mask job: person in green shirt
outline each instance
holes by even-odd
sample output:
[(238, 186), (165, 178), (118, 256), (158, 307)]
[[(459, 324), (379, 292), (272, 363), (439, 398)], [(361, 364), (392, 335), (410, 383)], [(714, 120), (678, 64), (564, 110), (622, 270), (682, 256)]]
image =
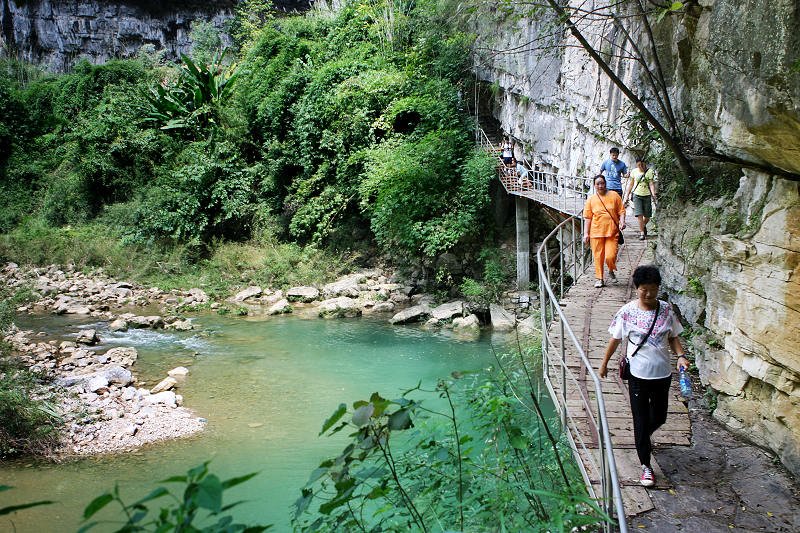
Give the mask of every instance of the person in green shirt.
[(626, 206), (632, 195), (634, 206), (634, 215), (638, 220), (640, 232), (639, 240), (645, 240), (647, 236), (647, 232), (646, 225), (652, 216), (652, 204), (657, 205), (655, 185), (655, 176), (652, 168), (648, 168), (644, 160), (637, 157), (636, 162), (637, 168), (633, 169), (630, 174), (630, 178), (623, 202)]

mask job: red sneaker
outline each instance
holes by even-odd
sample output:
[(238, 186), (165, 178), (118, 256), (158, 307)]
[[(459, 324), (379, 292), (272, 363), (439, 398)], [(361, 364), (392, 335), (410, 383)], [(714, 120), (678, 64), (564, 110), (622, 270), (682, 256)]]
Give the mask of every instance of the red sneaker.
[(648, 467), (643, 465), (643, 471), (640, 480), (641, 485), (646, 487), (650, 487), (654, 485), (654, 477), (652, 469)]

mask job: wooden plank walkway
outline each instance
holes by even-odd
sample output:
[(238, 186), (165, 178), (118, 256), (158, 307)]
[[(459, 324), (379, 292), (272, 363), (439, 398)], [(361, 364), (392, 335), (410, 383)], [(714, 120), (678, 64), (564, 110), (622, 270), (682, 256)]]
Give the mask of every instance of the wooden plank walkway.
[[(638, 241), (638, 223), (629, 211), (627, 219), (632, 225), (625, 230), (625, 244), (620, 247), (617, 262), (619, 282), (600, 288), (593, 288), (595, 280), (591, 263), (559, 302), (568, 324), (582, 344), (582, 348), (595, 371), (599, 368), (609, 339), (608, 327), (617, 310), (635, 297), (630, 275), (637, 265), (653, 262), (649, 241)], [(633, 516), (655, 508), (648, 491), (668, 489), (667, 479), (654, 457), (652, 463), (657, 485), (648, 490), (640, 485), (641, 466), (635, 450), (631, 414), (626, 383), (618, 378), (616, 367), (622, 346), (610, 361), (609, 377), (600, 380), (626, 516)], [(584, 399), (596, 400), (595, 386), (571, 341), (566, 340), (564, 360), (570, 375), (578, 377), (579, 388), (567, 386), (566, 404), (569, 415), (568, 425), (573, 441), (577, 443), (578, 457), (589, 483), (594, 487), (595, 494), (601, 495), (601, 476), (597, 469), (601, 464), (599, 438), (593, 419), (599, 419), (595, 401), (591, 417), (587, 414)], [(591, 177), (563, 176), (534, 171), (521, 179), (499, 162), (498, 177), (508, 194), (525, 198), (568, 215), (581, 216), (585, 198), (592, 192)], [(652, 437), (654, 447), (674, 445), (687, 446), (691, 445), (691, 430), (687, 407), (681, 400), (679, 382), (674, 378), (671, 387), (667, 421)], [(556, 398), (563, 394), (560, 389), (563, 370), (555, 357), (551, 359), (548, 374)], [(551, 348), (560, 351), (560, 320), (553, 320), (549, 325), (548, 337)], [(499, 158), (499, 150), (486, 139), (483, 147)]]
[[(610, 284), (603, 288), (594, 288), (593, 265), (588, 265), (584, 273), (562, 298), (560, 304), (570, 327), (583, 344), (583, 349), (595, 370), (599, 368), (609, 339), (608, 327), (616, 311), (623, 305), (636, 297), (630, 278), (635, 266), (652, 262), (652, 252), (648, 241), (637, 240), (638, 228), (635, 219), (631, 217), (637, 230), (628, 228), (624, 231), (626, 242), (620, 248), (617, 261), (619, 282)], [(621, 485), (626, 514), (631, 516), (653, 509), (654, 504), (647, 491), (669, 489), (663, 471), (653, 458), (653, 465), (657, 485), (647, 490), (638, 483), (641, 468), (634, 446), (632, 421), (626, 384), (617, 377), (616, 367), (622, 346), (610, 361), (608, 378), (600, 379), (617, 469)], [(600, 477), (594, 465), (600, 465), (597, 431), (586, 414), (580, 390), (567, 386), (567, 404), (572, 420), (570, 429), (575, 440), (582, 440), (589, 451), (582, 451), (580, 457), (589, 478), (599, 494)], [(681, 399), (678, 380), (673, 378), (667, 421), (653, 436), (654, 445), (690, 445), (691, 432), (687, 408)], [(594, 382), (587, 374), (577, 350), (570, 349), (571, 342), (567, 341), (565, 362), (570, 371), (579, 378), (584, 395), (592, 400), (596, 398)], [(560, 396), (561, 368), (555, 361), (549, 368), (550, 378), (556, 393)], [(559, 351), (558, 321), (552, 321), (549, 336)], [(594, 458), (585, 457), (589, 452)]]

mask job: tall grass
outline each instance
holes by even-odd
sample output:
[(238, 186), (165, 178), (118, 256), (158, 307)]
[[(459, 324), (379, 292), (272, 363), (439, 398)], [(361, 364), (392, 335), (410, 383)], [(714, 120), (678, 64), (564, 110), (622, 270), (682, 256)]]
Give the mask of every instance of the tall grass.
[(167, 246), (127, 243), (119, 230), (110, 225), (97, 222), (84, 225), (54, 228), (39, 220), (32, 220), (6, 234), (0, 235), (0, 262), (12, 261), (21, 265), (42, 266), (52, 264), (69, 265), (85, 270), (101, 267), (111, 276), (158, 287), (164, 289), (200, 287), (210, 294), (225, 294), (237, 286), (250, 285), (278, 288), (329, 281), (352, 268), (355, 257), (307, 246), (282, 242), (275, 237), (271, 228), (260, 228), (248, 242), (212, 242), (203, 251), (192, 247), (171, 244)]

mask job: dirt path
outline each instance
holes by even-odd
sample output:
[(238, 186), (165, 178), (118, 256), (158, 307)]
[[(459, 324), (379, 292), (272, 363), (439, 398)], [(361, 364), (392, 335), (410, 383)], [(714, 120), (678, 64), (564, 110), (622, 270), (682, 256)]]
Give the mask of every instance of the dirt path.
[(671, 490), (650, 490), (656, 509), (633, 518), (631, 522), (631, 530), (655, 532), (697, 532), (706, 533), (729, 532), (800, 532), (800, 484), (773, 456), (737, 437), (724, 428), (709, 415), (708, 406), (704, 398), (697, 398), (689, 403), (692, 432), (692, 446), (657, 447), (653, 454), (672, 484)]

